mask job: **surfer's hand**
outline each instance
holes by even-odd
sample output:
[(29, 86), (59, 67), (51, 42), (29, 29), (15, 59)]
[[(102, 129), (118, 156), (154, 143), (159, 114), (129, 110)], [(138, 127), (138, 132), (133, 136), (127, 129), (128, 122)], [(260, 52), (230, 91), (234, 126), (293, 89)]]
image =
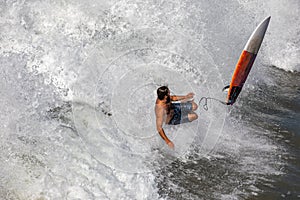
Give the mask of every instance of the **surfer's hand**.
[(171, 149), (174, 149), (174, 145), (172, 141), (168, 141), (167, 144)]
[(193, 98), (195, 94), (191, 92), (192, 93), (188, 93), (186, 96), (187, 99), (189, 99)]

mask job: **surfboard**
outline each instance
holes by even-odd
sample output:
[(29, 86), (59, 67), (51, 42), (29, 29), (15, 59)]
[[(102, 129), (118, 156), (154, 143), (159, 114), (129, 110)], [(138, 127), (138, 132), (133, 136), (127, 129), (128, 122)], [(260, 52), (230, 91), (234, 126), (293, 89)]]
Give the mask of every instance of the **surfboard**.
[(248, 41), (241, 54), (237, 63), (231, 80), (230, 85), (224, 87), (223, 90), (228, 89), (227, 97), (226, 102), (227, 105), (233, 105), (235, 102), (240, 93), (247, 78), (255, 60), (258, 52), (262, 43), (265, 33), (268, 27), (271, 16), (269, 16), (260, 23), (253, 32), (248, 40)]

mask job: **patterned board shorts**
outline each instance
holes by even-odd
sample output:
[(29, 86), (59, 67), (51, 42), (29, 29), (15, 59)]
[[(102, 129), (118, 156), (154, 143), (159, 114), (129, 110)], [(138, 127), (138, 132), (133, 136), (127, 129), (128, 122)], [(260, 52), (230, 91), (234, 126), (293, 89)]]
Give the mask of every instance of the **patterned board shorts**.
[(171, 110), (175, 111), (173, 116), (168, 124), (171, 125), (176, 125), (184, 123), (190, 122), (188, 118), (188, 115), (191, 111), (192, 113), (192, 103), (190, 100), (189, 102), (181, 103), (171, 103)]

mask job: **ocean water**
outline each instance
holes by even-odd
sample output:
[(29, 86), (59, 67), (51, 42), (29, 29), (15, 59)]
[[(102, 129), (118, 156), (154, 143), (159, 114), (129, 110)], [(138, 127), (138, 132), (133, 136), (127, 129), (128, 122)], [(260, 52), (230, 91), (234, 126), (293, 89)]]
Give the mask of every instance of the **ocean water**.
[[(77, 199), (251, 199), (300, 199), (300, 25), (300, 2), (296, 0), (279, 1), (235, 0), (222, 1), (212, 0), (175, 1), (167, 0), (76, 1), (1, 0), (0, 5), (0, 128), (0, 199), (10, 200)], [(270, 14), (272, 18), (265, 38), (248, 79), (236, 103), (232, 106), (225, 106), (213, 100), (207, 100), (208, 110), (204, 109), (205, 102), (201, 100), (198, 111), (199, 119), (191, 123), (173, 127), (164, 126), (167, 136), (175, 143), (175, 150), (168, 149), (155, 129), (154, 105), (157, 87), (167, 84), (173, 94), (185, 94), (192, 91), (196, 94), (195, 101), (199, 102), (202, 97), (226, 98), (221, 89), (229, 83), (237, 60), (247, 40), (258, 23)]]

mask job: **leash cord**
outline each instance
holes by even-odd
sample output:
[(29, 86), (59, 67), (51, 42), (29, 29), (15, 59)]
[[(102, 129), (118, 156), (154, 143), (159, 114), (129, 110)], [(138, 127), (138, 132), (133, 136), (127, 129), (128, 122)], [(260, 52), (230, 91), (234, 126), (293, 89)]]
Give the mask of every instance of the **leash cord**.
[(227, 105), (227, 103), (218, 99), (211, 97), (202, 97), (199, 101), (198, 105), (200, 105), (201, 101), (204, 100), (204, 105), (203, 106), (204, 110), (208, 111), (206, 110), (208, 110), (207, 101), (207, 100), (211, 99), (209, 100), (214, 100), (224, 105)]

